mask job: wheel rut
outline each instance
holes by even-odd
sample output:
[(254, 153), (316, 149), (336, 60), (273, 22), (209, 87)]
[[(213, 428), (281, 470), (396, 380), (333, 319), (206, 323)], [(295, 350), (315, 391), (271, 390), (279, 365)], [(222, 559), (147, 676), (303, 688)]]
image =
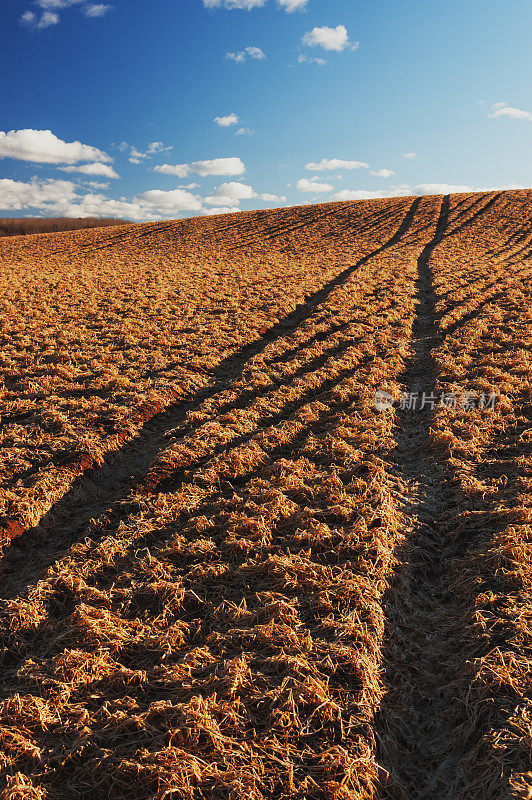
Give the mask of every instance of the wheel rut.
[(446, 463), (431, 449), (430, 432), (434, 411), (430, 402), (420, 409), (422, 393), (435, 396), (438, 372), (432, 352), (440, 339), (435, 309), (436, 299), (430, 265), (431, 254), (446, 234), (450, 203), (447, 195), (442, 202), (434, 238), (424, 249), (418, 260), (417, 313), (413, 328), (411, 354), (401, 381), (406, 395), (419, 396), (418, 407), (398, 410), (396, 443), (389, 469), (397, 482), (400, 508), (405, 524), (406, 541), (398, 556), (400, 562), (383, 600), (386, 622), (383, 640), (383, 652), (385, 696), (374, 722), (381, 773), (387, 776), (381, 783), (379, 797), (397, 800), (430, 800), (456, 797), (460, 778), (460, 754), (450, 750), (450, 740), (456, 741), (458, 728), (467, 723), (455, 687), (458, 660), (460, 656), (460, 624), (461, 612), (450, 590), (453, 549), (447, 526), (452, 496), (452, 476)]
[(99, 467), (86, 469), (74, 482), (69, 490), (42, 516), (37, 525), (30, 529), (17, 531), (0, 561), (0, 599), (7, 600), (23, 592), (45, 574), (48, 568), (77, 541), (86, 535), (87, 525), (113, 509), (117, 517), (129, 511), (128, 501), (159, 454), (166, 446), (166, 434), (184, 423), (188, 414), (200, 408), (203, 403), (229, 387), (232, 381), (240, 377), (251, 360), (277, 339), (290, 335), (315, 314), (321, 304), (325, 303), (336, 289), (342, 287), (354, 273), (373, 259), (401, 242), (411, 227), (420, 203), (420, 198), (406, 204), (403, 216), (394, 234), (383, 244), (347, 267), (308, 297), (290, 313), (255, 340), (221, 361), (213, 371), (210, 380), (191, 397), (173, 404), (150, 417), (135, 436), (125, 442), (118, 450), (110, 452)]

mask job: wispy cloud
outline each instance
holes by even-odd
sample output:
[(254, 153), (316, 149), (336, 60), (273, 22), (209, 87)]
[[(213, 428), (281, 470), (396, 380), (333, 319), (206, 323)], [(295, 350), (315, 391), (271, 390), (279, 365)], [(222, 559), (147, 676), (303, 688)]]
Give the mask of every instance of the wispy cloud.
[(347, 170), (351, 170), (363, 168), (369, 168), (369, 164), (360, 161), (352, 160), (344, 160), (336, 158), (327, 159), (325, 158), (318, 162), (311, 162), (305, 165), (305, 169), (312, 171), (326, 171)]
[(264, 6), (267, 0), (203, 0), (203, 5), (207, 8), (213, 9), (214, 8), (224, 8), (230, 10), (238, 9), (243, 10), (252, 10), (255, 8), (259, 8)]
[[(261, 8), (266, 4), (267, 0), (203, 0), (204, 7), (211, 9), (223, 8), (229, 10), (246, 10), (250, 11), (257, 8)], [(309, 0), (277, 0), (278, 7), (284, 10), (288, 13), (305, 10), (308, 4)]]
[(315, 64), (319, 66), (323, 66), (328, 63), (326, 59), (319, 57), (312, 57), (305, 54), (300, 54), (298, 58), (298, 63), (302, 64), (303, 63)]
[(492, 105), (488, 117), (493, 118), (508, 117), (512, 119), (532, 121), (532, 112), (510, 106), (507, 103), (501, 102)]
[(383, 169), (377, 170), (370, 170), (370, 174), (374, 176), (384, 178), (388, 178), (396, 174), (394, 170), (384, 168)]
[(84, 12), (85, 16), (92, 18), (97, 18), (105, 16), (112, 8), (112, 5), (100, 4), (93, 4), (85, 7)]
[(24, 25), (37, 30), (42, 30), (59, 24), (59, 14), (55, 12), (47, 11), (42, 12), (40, 16), (28, 9), (20, 18), (20, 22)]
[(306, 10), (309, 0), (277, 0), (278, 6), (285, 10), (288, 13), (292, 13), (296, 11), (301, 11)]
[(225, 57), (226, 59), (234, 61), (237, 63), (244, 63), (247, 59), (262, 60), (266, 59), (266, 56), (262, 49), (256, 46), (247, 46), (242, 51), (232, 52), (228, 52)]
[(60, 167), (58, 168), (62, 171), (67, 172), (79, 172), (87, 175), (104, 177), (112, 179), (117, 179), (120, 177), (110, 165), (97, 162), (88, 164)]
[(495, 188), (504, 189), (519, 189), (526, 188), (516, 184), (490, 188), (482, 187), (473, 187), (469, 185), (440, 183), (423, 183), (415, 185), (403, 184), (386, 189), (380, 190), (342, 190), (332, 195), (329, 199), (333, 201), (350, 201), (394, 197), (417, 195), (433, 195), (464, 193), (487, 191), (495, 190)]
[(59, 12), (73, 6), (79, 6), (86, 17), (91, 18), (100, 18), (106, 15), (114, 6), (102, 3), (92, 3), (85, 0), (36, 0), (35, 5), (39, 8), (39, 13), (28, 9), (20, 16), (20, 23), (35, 30), (43, 30), (58, 25), (60, 21), (60, 16)]
[(119, 150), (123, 151), (129, 151), (129, 161), (133, 164), (140, 164), (145, 159), (149, 158), (155, 154), (172, 150), (173, 146), (165, 146), (162, 142), (156, 141), (150, 143), (145, 151), (139, 151), (135, 146), (131, 145), (124, 141), (119, 146)]
[(403, 158), (411, 160), (417, 158), (417, 154), (414, 152), (404, 152), (402, 156)]

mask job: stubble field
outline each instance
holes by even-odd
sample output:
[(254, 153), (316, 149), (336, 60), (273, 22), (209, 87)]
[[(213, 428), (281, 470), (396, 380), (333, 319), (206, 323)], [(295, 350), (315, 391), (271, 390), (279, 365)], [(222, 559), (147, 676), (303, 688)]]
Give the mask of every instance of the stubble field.
[[(532, 797), (531, 757), (532, 555), (532, 191), (514, 191), (340, 203), (191, 220), (6, 238), (0, 241), (1, 396), (0, 597), (0, 795), (5, 800), (258, 800), (292, 798), (315, 800), (500, 800)], [(375, 407), (376, 391), (386, 391), (395, 401), (382, 411)]]

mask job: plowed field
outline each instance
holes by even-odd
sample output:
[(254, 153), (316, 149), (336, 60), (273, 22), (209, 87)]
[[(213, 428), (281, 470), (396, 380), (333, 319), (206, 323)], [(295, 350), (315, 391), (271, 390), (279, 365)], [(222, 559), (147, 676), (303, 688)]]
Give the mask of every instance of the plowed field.
[(8, 238), (0, 241), (1, 398), (0, 593), (0, 795), (5, 800), (434, 800), (532, 798), (532, 191), (511, 191), (339, 203), (198, 219)]

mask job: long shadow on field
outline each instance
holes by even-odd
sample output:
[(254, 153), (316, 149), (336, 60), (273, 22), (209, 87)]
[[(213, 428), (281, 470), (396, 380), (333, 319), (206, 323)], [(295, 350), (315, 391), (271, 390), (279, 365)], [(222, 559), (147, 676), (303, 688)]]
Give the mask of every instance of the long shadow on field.
[[(108, 454), (103, 464), (93, 469), (87, 469), (76, 479), (67, 493), (42, 517), (37, 526), (23, 532), (14, 520), (4, 532), (5, 539), (11, 537), (0, 562), (1, 598), (8, 599), (23, 591), (30, 584), (38, 580), (62, 553), (81, 537), (91, 520), (96, 519), (113, 505), (124, 501), (166, 444), (161, 438), (165, 432), (181, 424), (189, 412), (199, 409), (204, 401), (226, 388), (241, 375), (249, 361), (277, 339), (289, 335), (313, 315), (318, 306), (326, 301), (333, 291), (346, 283), (353, 273), (377, 256), (399, 243), (411, 226), (421, 200), (417, 197), (410, 205), (396, 232), (388, 241), (345, 269), (257, 339), (223, 360), (213, 372), (210, 384), (200, 389), (188, 400), (177, 402), (147, 419), (138, 434), (128, 441), (118, 450)], [(126, 503), (122, 508), (125, 515), (131, 510)]]
[[(489, 701), (475, 704), (469, 696), (474, 675), (473, 662), (508, 640), (508, 631), (503, 630), (503, 641), (479, 636), (474, 627), (475, 595), (494, 590), (494, 585), (479, 584), (477, 572), (466, 580), (467, 566), (481, 539), (487, 543), (479, 552), (489, 550), (491, 539), (510, 525), (519, 523), (520, 514), (512, 510), (495, 512), (500, 504), (492, 499), (480, 502), (465, 496), (445, 452), (438, 452), (431, 440), (434, 409), (399, 411), (392, 470), (406, 488), (403, 509), (406, 520), (410, 520), (406, 543), (398, 554), (399, 565), (383, 600), (386, 620), (383, 642), (384, 681), (386, 694), (374, 720), (379, 763), (387, 777), (380, 782), (378, 797), (384, 800), (468, 800), (473, 797), (489, 797), (484, 793), (489, 783), (491, 798), (507, 796), (509, 764), (504, 765), (487, 743), (487, 735), (494, 726), (495, 707)], [(431, 353), (448, 331), (439, 331), (430, 260), (432, 252), (444, 237), (449, 205), (444, 200), (435, 237), (418, 260), (418, 314), (413, 333), (413, 354), (402, 379), (406, 391), (434, 394), (439, 371)], [(490, 451), (504, 452), (503, 466), (480, 464), (478, 478), (499, 477), (500, 470), (506, 471), (523, 426), (516, 432), (499, 434), (492, 443)], [(516, 496), (518, 488), (504, 487), (505, 496)], [(523, 746), (520, 753), (524, 772), (527, 755)], [(512, 714), (501, 715), (500, 730)], [(490, 573), (488, 562), (483, 569)]]
[[(444, 458), (430, 452), (430, 430), (435, 412), (430, 406), (421, 410), (419, 406), (398, 412), (396, 442), (391, 469), (404, 487), (403, 512), (409, 524), (406, 543), (398, 554), (399, 565), (383, 600), (386, 622), (383, 640), (384, 681), (386, 694), (374, 721), (378, 760), (388, 778), (380, 787), (380, 797), (392, 800), (423, 800), (436, 797), (452, 797), (447, 788), (453, 783), (457, 765), (455, 755), (446, 751), (446, 744), (456, 726), (463, 722), (462, 710), (448, 689), (453, 683), (459, 637), (460, 613), (449, 590), (451, 584), (449, 542), (446, 524), (454, 486)], [(434, 395), (438, 376), (438, 369), (431, 352), (439, 340), (435, 308), (436, 300), (430, 263), (432, 252), (444, 238), (449, 216), (449, 197), (444, 197), (435, 235), (418, 260), (418, 310), (413, 331), (412, 354), (401, 380), (406, 393)]]

